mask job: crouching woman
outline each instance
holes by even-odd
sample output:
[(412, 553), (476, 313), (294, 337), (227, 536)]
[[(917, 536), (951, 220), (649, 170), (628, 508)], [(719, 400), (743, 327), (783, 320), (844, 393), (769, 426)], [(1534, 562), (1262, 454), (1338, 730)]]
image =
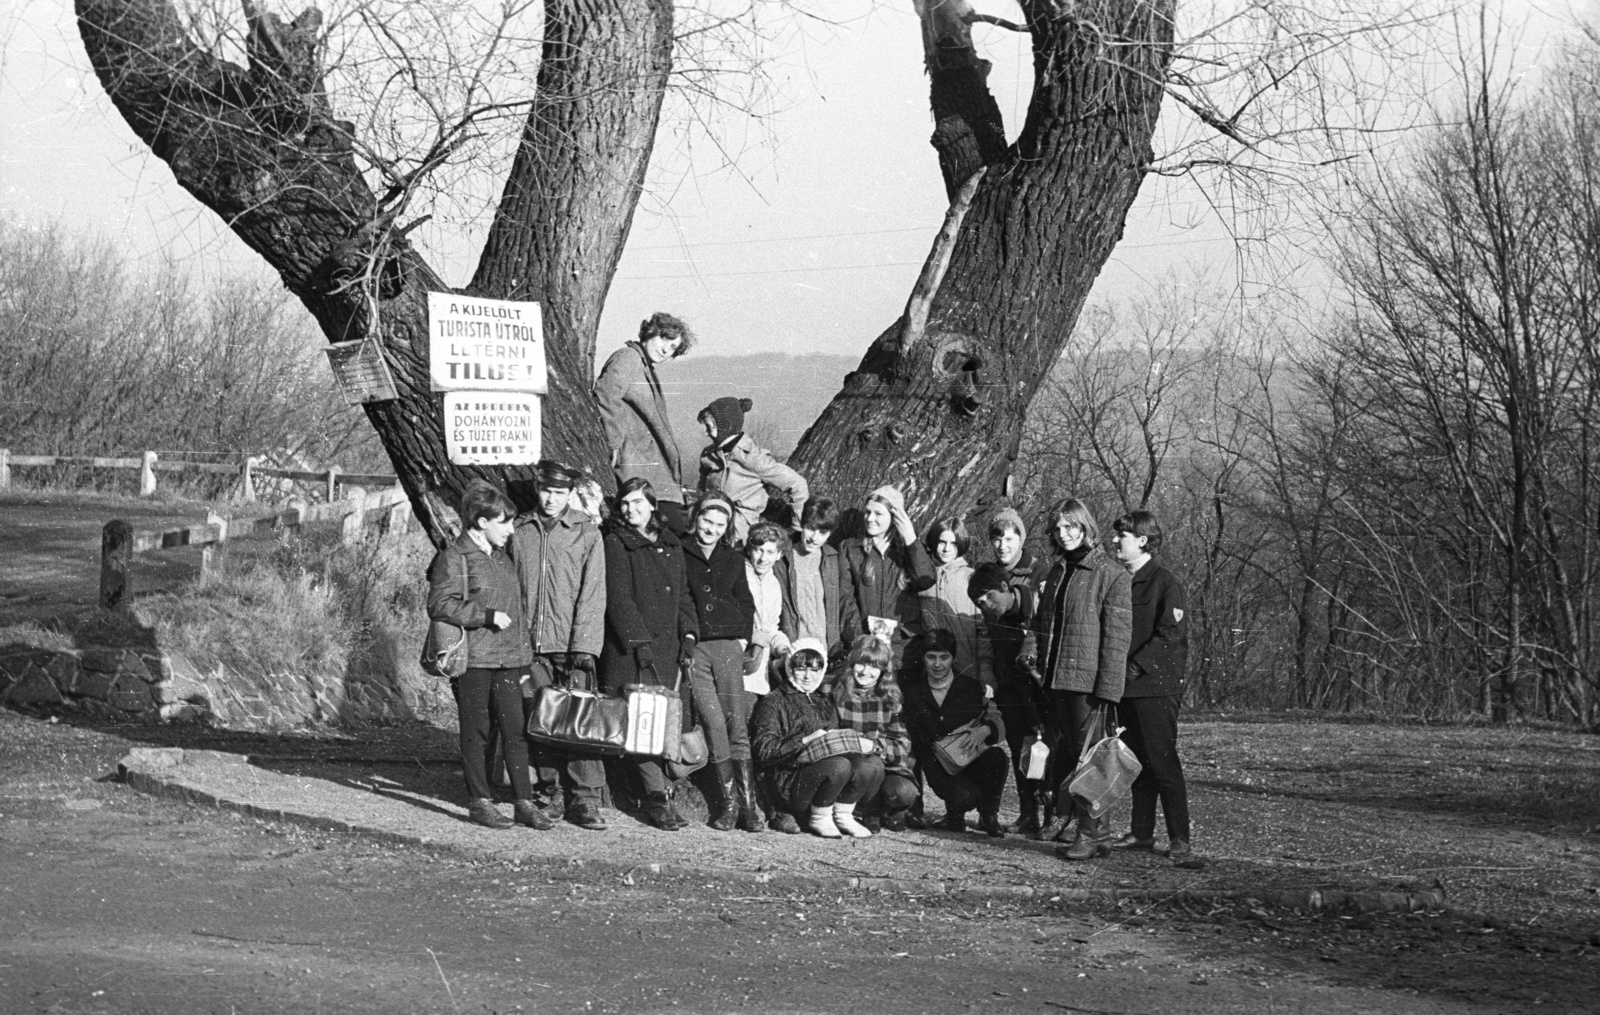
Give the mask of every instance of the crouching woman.
[[(945, 629), (934, 629), (921, 640), (924, 680), (911, 684), (905, 691), (904, 715), (915, 757), (930, 788), (946, 803), (946, 830), (965, 831), (965, 814), (976, 807), (982, 830), (991, 837), (1003, 837), (998, 814), (1009, 766), (1004, 752), (998, 745), (1004, 741), (1004, 728), (998, 708), (989, 699), (984, 685), (974, 677), (956, 674), (954, 667), (955, 637)], [(957, 772), (949, 772), (936, 751), (937, 742), (965, 726), (986, 748)]]
[(751, 750), (771, 789), (774, 805), (780, 812), (776, 828), (794, 834), (800, 830), (794, 818), (803, 816), (812, 832), (824, 838), (865, 837), (872, 835), (853, 815), (857, 802), (874, 797), (883, 782), (884, 766), (873, 740), (857, 736), (828, 736), (827, 744), (851, 748), (811, 761), (807, 747), (840, 727), (838, 710), (832, 697), (822, 690), (826, 663), (826, 648), (819, 639), (801, 638), (794, 642), (780, 669), (784, 680), (757, 703), (752, 720)]
[(831, 693), (838, 711), (841, 728), (853, 729), (875, 745), (872, 754), (882, 762), (885, 773), (878, 793), (861, 800), (859, 819), (870, 830), (904, 831), (907, 826), (907, 812), (920, 793), (912, 769), (911, 744), (904, 721), (902, 692), (889, 668), (893, 656), (888, 642), (872, 635), (863, 635), (856, 640), (843, 671), (834, 679)]

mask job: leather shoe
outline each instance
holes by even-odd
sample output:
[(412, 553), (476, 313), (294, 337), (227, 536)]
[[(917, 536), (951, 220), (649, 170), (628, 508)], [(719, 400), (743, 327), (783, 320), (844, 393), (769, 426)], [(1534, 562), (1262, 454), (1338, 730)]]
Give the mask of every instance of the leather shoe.
[(607, 829), (607, 823), (602, 816), (598, 806), (585, 799), (577, 799), (568, 810), (566, 816), (567, 821), (583, 829), (598, 831)]
[(901, 832), (906, 830), (908, 826), (908, 814), (903, 810), (893, 811), (884, 814), (881, 820), (881, 826), (884, 831)]
[(1191, 858), (1193, 852), (1190, 841), (1182, 839), (1172, 839), (1166, 854), (1169, 858), (1179, 860)]
[(550, 830), (554, 825), (553, 819), (532, 800), (519, 800), (514, 803), (514, 810), (515, 822), (539, 831)]
[(980, 813), (979, 820), (979, 826), (986, 835), (991, 838), (1004, 838), (1006, 834), (999, 820), (997, 813)]
[(946, 815), (941, 826), (944, 830), (954, 832), (966, 832), (966, 822), (964, 812), (951, 812)]
[(1119, 851), (1139, 851), (1154, 852), (1154, 838), (1139, 838), (1130, 832), (1110, 843), (1110, 848)]
[(677, 831), (682, 827), (677, 821), (666, 793), (649, 794), (645, 800), (644, 809), (644, 815), (649, 824), (664, 831)]
[(474, 798), (469, 801), (467, 811), (468, 819), (475, 823), (488, 828), (499, 830), (509, 829), (513, 826), (513, 822), (501, 813), (490, 798)]

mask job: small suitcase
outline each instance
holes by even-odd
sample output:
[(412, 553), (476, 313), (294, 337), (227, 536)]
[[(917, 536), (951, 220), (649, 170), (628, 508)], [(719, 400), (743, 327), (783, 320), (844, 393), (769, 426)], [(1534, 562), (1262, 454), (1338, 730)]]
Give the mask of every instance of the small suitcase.
[(626, 753), (661, 757), (666, 751), (666, 735), (669, 722), (670, 704), (677, 697), (662, 687), (632, 684), (623, 688), (628, 710), (627, 735), (625, 745)]

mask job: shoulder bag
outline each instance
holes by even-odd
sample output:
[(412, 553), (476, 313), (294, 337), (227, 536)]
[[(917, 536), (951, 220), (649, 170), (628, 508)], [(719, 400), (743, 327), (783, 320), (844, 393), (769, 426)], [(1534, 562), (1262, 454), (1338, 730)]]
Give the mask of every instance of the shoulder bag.
[[(465, 629), (449, 622), (440, 620), (430, 620), (419, 661), (423, 672), (433, 676), (452, 679), (462, 676), (469, 667), (467, 633)], [(470, 595), (466, 561), (462, 561), (463, 604)], [(455, 552), (447, 549), (440, 553)]]
[(985, 737), (977, 735), (980, 729), (985, 728), (977, 719), (954, 730), (934, 743), (934, 752), (941, 765), (948, 774), (955, 775), (960, 773), (989, 748)]

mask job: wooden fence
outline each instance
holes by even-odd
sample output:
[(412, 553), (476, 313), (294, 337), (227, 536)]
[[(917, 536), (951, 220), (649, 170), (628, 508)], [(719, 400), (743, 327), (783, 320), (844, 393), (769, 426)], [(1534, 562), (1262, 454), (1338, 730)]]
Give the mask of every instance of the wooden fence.
[(410, 502), (399, 487), (371, 493), (352, 488), (346, 499), (318, 505), (296, 504), (286, 509), (258, 516), (226, 517), (211, 511), (204, 523), (159, 531), (134, 531), (127, 521), (113, 518), (103, 527), (100, 588), (101, 608), (125, 611), (132, 603), (127, 571), (134, 555), (182, 547), (200, 547), (202, 574), (211, 566), (214, 549), (230, 541), (273, 538), (280, 532), (318, 523), (339, 522), (345, 543), (357, 541), (369, 520), (380, 519), (385, 531), (404, 531), (411, 518)]
[(179, 461), (163, 462), (155, 451), (146, 451), (140, 458), (34, 455), (13, 454), (9, 449), (0, 448), (0, 490), (8, 489), (11, 479), (10, 470), (14, 467), (39, 467), (72, 466), (105, 469), (137, 469), (140, 474), (140, 496), (152, 497), (157, 489), (157, 474), (163, 472), (207, 473), (238, 476), (240, 500), (251, 504), (256, 501), (255, 478), (277, 478), (325, 485), (327, 499), (330, 503), (338, 501), (340, 484), (364, 487), (394, 485), (399, 481), (395, 475), (373, 474), (346, 474), (337, 465), (321, 471), (279, 469), (262, 466), (260, 456), (246, 457), (240, 464)]

